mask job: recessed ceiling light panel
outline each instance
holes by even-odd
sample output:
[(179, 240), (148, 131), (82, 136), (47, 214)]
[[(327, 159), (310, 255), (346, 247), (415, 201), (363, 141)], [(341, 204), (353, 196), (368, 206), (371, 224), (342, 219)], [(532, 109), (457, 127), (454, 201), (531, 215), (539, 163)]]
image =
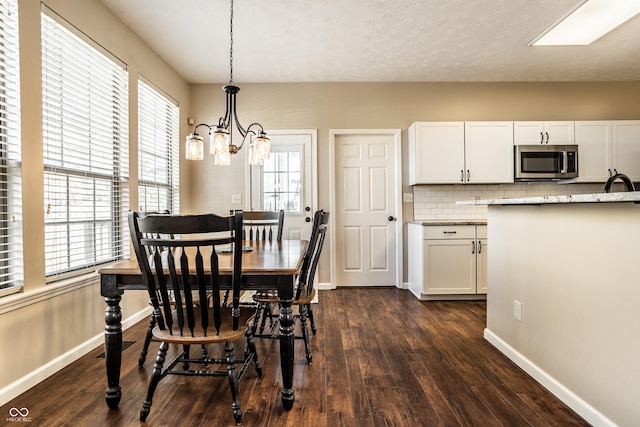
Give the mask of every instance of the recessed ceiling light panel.
[(633, 17), (640, 12), (640, 0), (587, 0), (564, 18), (537, 37), (530, 45), (535, 46), (581, 45), (588, 45)]

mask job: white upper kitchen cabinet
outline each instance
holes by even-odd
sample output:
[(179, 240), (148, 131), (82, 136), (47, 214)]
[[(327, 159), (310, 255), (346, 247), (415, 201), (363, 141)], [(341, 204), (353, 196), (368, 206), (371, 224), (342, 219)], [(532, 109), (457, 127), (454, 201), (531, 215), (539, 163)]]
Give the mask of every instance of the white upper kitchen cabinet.
[(409, 185), (417, 184), (458, 183), (463, 182), (464, 158), (464, 122), (415, 122), (408, 128), (409, 156)]
[(574, 121), (518, 121), (514, 123), (514, 145), (534, 145), (538, 144), (561, 145), (575, 144), (574, 131)]
[(467, 183), (513, 183), (514, 171), (513, 122), (465, 122), (465, 178)]
[(612, 169), (611, 165), (612, 161), (611, 156), (611, 121), (575, 121), (575, 139), (578, 146), (578, 182), (604, 182), (609, 178)]
[(409, 151), (409, 184), (453, 184), (508, 183), (513, 182), (513, 122), (416, 122), (410, 126), (408, 131)]
[(640, 181), (640, 120), (627, 120), (623, 121), (612, 121), (612, 150), (611, 152), (613, 173), (622, 173), (626, 175), (634, 182)]
[(579, 173), (578, 182), (604, 182), (613, 174), (622, 173), (628, 176), (633, 181), (640, 181), (640, 121), (628, 120), (630, 121), (575, 121), (575, 140), (579, 147), (578, 162)]

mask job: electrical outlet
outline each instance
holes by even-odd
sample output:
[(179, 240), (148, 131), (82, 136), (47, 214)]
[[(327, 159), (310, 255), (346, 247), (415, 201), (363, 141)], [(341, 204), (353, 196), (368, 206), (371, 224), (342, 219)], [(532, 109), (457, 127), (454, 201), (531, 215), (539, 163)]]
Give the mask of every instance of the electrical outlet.
[(522, 303), (516, 300), (514, 300), (513, 307), (513, 314), (515, 319), (521, 321), (522, 321)]
[(413, 193), (403, 193), (403, 202), (406, 203), (411, 203), (414, 201), (413, 197)]
[(241, 204), (241, 194), (232, 194), (231, 199), (231, 203), (234, 204)]

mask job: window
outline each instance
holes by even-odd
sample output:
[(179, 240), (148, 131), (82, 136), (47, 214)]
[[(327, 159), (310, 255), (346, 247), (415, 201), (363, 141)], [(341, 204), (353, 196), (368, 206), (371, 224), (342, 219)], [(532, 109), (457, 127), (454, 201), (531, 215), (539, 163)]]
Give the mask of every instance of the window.
[(302, 145), (292, 146), (272, 145), (270, 157), (264, 161), (262, 172), (262, 187), (261, 191), (262, 197), (261, 203), (262, 209), (267, 210), (276, 211), (282, 209), (289, 213), (302, 213), (302, 159), (303, 161)]
[(18, 28), (17, 0), (0, 0), (0, 296), (20, 291), (23, 283), (22, 228), (21, 159), (20, 132)]
[(139, 211), (160, 211), (167, 210), (173, 213), (179, 213), (179, 108), (176, 102), (161, 93), (149, 84), (140, 79), (138, 79), (138, 173)]
[(45, 267), (48, 280), (84, 273), (103, 263), (129, 257), (129, 240), (126, 215), (129, 206), (128, 193), (128, 78), (126, 68), (122, 63), (45, 7), (42, 14), (43, 104), (43, 139), (45, 210)]

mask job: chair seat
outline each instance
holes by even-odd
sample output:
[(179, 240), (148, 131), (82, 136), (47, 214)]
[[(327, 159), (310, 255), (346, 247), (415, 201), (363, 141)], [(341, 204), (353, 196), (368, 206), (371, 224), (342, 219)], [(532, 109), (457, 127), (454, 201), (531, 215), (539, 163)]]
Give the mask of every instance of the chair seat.
[(267, 291), (257, 291), (252, 297), (254, 301), (258, 303), (271, 304), (276, 304), (280, 302), (280, 300), (278, 296), (277, 291), (273, 290)]
[(306, 305), (310, 304), (313, 299), (314, 299), (316, 295), (316, 291), (315, 287), (308, 295), (307, 293), (306, 286), (302, 289), (302, 293), (298, 299), (293, 301), (294, 306), (295, 305)]
[[(279, 299), (276, 291), (260, 291), (253, 295), (253, 299), (255, 302), (267, 304), (275, 304), (279, 303)], [(293, 301), (294, 306), (295, 305), (310, 304), (315, 297), (316, 291), (314, 288), (311, 293), (307, 295), (305, 287), (302, 291), (299, 299)]]
[[(200, 317), (199, 313), (197, 313), (195, 322), (196, 326), (192, 337), (188, 326), (185, 326), (182, 337), (178, 327), (177, 312), (174, 310), (172, 315), (173, 319), (173, 330), (171, 334), (169, 329), (162, 330), (156, 325), (153, 330), (153, 336), (158, 340), (169, 343), (184, 344), (209, 344), (233, 341), (244, 337), (246, 332), (246, 327), (240, 326), (235, 332), (232, 328), (232, 318), (230, 310), (224, 310), (221, 314), (221, 325), (218, 335), (211, 319), (210, 320), (206, 336), (201, 326)], [(238, 324), (248, 326), (256, 313), (252, 310), (241, 310)]]

